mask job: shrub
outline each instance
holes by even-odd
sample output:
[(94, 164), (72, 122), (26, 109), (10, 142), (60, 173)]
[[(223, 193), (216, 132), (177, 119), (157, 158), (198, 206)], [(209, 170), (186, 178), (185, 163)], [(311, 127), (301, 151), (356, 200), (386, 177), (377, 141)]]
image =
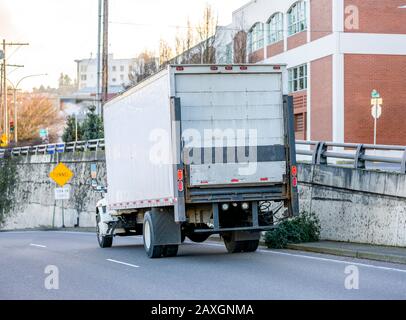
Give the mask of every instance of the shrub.
[(320, 233), (320, 225), (319, 220), (314, 214), (304, 213), (299, 216), (288, 220), (283, 221), (277, 228), (266, 233), (265, 238), (265, 242), (269, 248), (281, 249), (286, 247), (289, 243), (295, 243), (314, 242), (319, 241)]

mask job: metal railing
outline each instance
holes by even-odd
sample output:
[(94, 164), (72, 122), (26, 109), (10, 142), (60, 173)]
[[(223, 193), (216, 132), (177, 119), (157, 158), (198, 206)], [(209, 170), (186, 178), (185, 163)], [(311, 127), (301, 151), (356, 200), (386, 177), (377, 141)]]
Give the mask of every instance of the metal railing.
[(65, 143), (48, 144), (32, 146), (18, 147), (10, 149), (0, 149), (0, 158), (4, 158), (7, 152), (10, 156), (39, 155), (50, 155), (58, 153), (77, 152), (96, 151), (100, 150), (104, 150), (105, 142), (104, 144), (104, 139), (99, 139), (95, 140), (81, 141)]
[[(327, 165), (331, 164), (358, 169), (367, 169), (387, 171), (399, 171), (406, 174), (406, 146), (384, 145), (361, 144), (345, 143), (322, 142), (306, 141), (296, 141), (297, 156), (309, 156), (311, 164), (320, 165)], [(304, 145), (306, 148), (299, 148)]]
[[(399, 171), (406, 174), (406, 146), (359, 144), (306, 141), (296, 141), (296, 148), (299, 161), (309, 162), (316, 165), (337, 165), (359, 169), (365, 169), (391, 171)], [(105, 146), (104, 139), (73, 142), (21, 147), (9, 149), (0, 149), (0, 158), (4, 158), (7, 152), (10, 156), (46, 155), (60, 153), (93, 151), (104, 150)]]

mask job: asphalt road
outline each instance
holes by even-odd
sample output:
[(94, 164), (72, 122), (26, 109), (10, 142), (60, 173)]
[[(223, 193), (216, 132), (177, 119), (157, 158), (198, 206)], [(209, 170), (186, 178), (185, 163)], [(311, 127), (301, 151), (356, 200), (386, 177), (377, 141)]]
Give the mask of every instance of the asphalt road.
[[(180, 248), (178, 257), (165, 259), (151, 260), (146, 257), (140, 237), (132, 238), (116, 238), (112, 249), (100, 249), (97, 244), (95, 235), (91, 233), (59, 232), (2, 232), (0, 236), (0, 299), (182, 299), (234, 300), (269, 299), (406, 299), (406, 266), (289, 251), (271, 251), (262, 249), (255, 253), (229, 255), (222, 244), (215, 242), (200, 244), (187, 243)], [(50, 283), (45, 270), (48, 265), (56, 266), (59, 274), (58, 290), (47, 290), (44, 282)], [(347, 290), (345, 284), (354, 286), (357, 281), (351, 281), (359, 271), (359, 289)]]

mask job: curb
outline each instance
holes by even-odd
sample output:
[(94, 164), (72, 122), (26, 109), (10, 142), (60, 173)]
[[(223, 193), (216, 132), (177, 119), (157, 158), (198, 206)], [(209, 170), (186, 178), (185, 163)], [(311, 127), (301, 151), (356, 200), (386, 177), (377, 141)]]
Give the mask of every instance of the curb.
[(354, 258), (372, 260), (385, 262), (402, 264), (406, 264), (406, 256), (395, 255), (391, 254), (379, 253), (367, 251), (361, 251), (351, 250), (339, 248), (334, 248), (318, 247), (308, 246), (304, 244), (290, 244), (286, 247), (291, 250), (296, 250), (308, 252), (327, 254)]

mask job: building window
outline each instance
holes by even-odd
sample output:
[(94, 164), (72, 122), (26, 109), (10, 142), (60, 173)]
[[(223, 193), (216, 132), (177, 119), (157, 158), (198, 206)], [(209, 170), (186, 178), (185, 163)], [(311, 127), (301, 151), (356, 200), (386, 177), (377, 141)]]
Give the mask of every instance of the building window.
[(124, 66), (120, 66), (120, 71), (123, 72), (125, 71), (125, 67)]
[(295, 114), (295, 132), (305, 132), (306, 127), (305, 126), (305, 114), (303, 113), (299, 113), (301, 114)]
[(269, 21), (268, 25), (269, 29), (268, 43), (271, 44), (278, 42), (282, 40), (283, 40), (283, 14), (279, 12), (279, 13), (274, 14)]
[(229, 43), (226, 47), (226, 52), (225, 57), (226, 55), (226, 62), (224, 63), (231, 64), (233, 63), (233, 43)]
[(301, 32), (307, 29), (306, 8), (306, 2), (302, 1), (296, 3), (292, 6), (288, 12), (288, 34), (291, 35)]
[(307, 64), (303, 65), (289, 69), (289, 91), (291, 92), (295, 92), (307, 89)]
[(249, 53), (252, 53), (264, 47), (264, 27), (263, 23), (257, 22), (252, 28), (248, 35), (249, 47)]
[(82, 65), (80, 68), (80, 69), (82, 73), (86, 73), (87, 71), (87, 66), (86, 65)]
[(113, 66), (112, 69), (113, 72), (116, 72), (117, 69), (116, 66)]
[(87, 75), (81, 75), (81, 81), (86, 81), (87, 79)]
[(112, 82), (116, 82), (116, 78), (112, 78)]
[(124, 75), (120, 75), (120, 80), (123, 81), (124, 81)]

